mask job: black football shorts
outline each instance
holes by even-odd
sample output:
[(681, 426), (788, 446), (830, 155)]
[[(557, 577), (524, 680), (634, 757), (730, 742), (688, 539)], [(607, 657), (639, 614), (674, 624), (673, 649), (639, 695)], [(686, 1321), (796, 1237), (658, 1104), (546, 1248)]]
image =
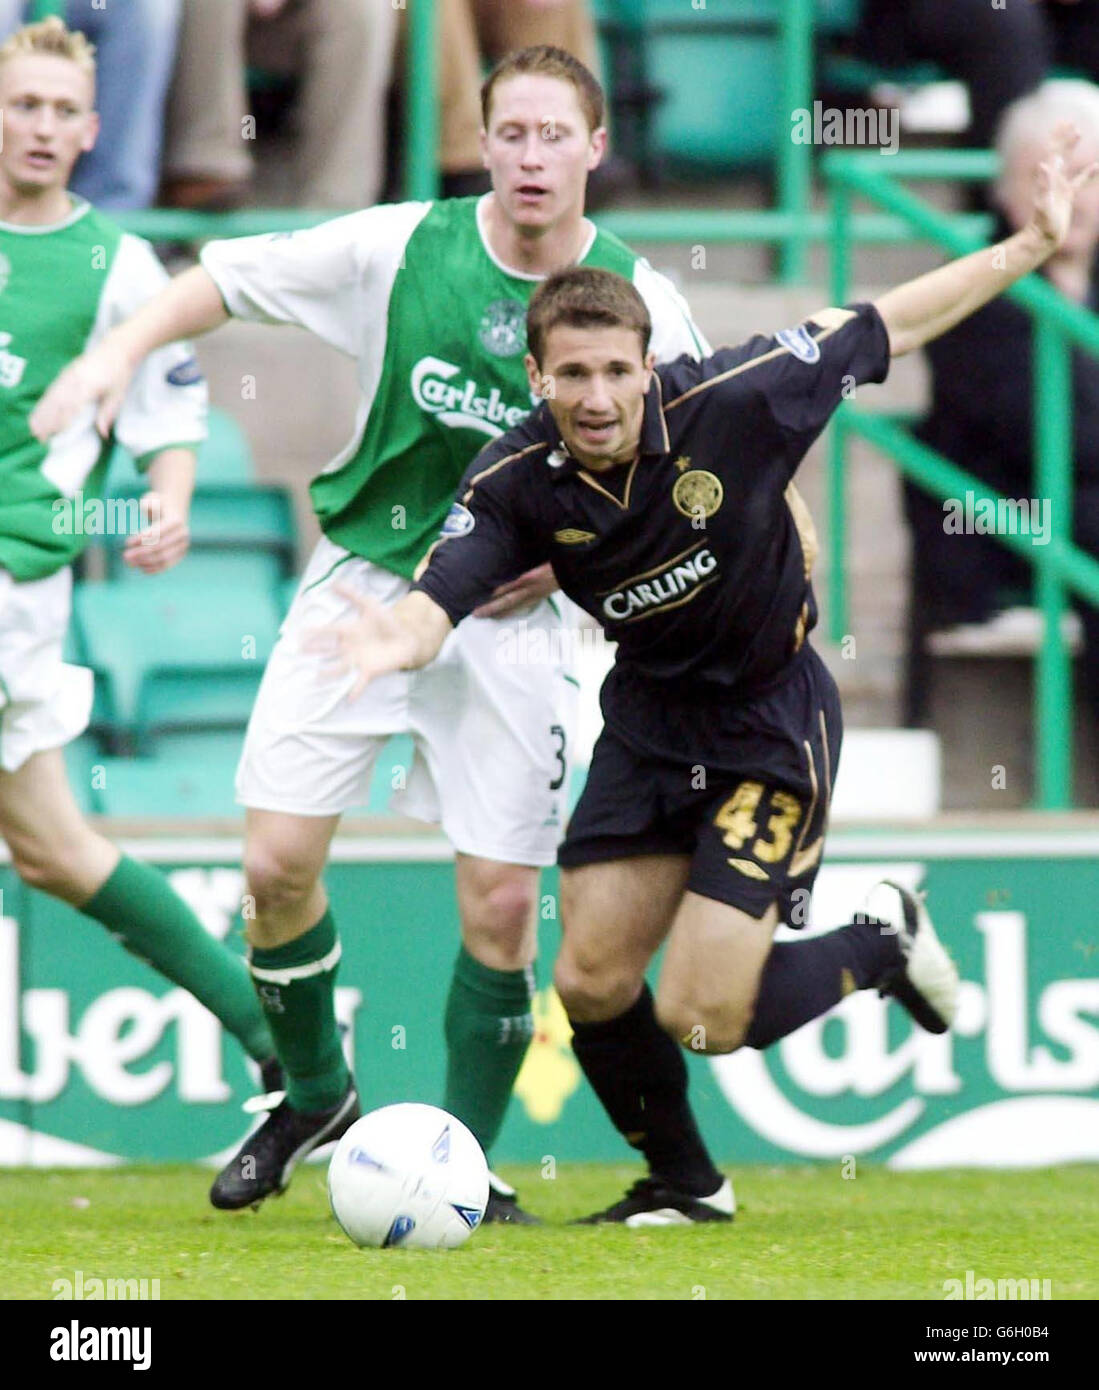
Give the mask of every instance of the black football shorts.
[[(617, 699), (614, 725), (608, 722), (595, 747), (587, 781), (557, 856), (563, 869), (651, 854), (683, 854), (691, 856), (688, 890), (735, 907), (758, 919), (776, 902), (782, 919), (795, 928), (807, 922), (809, 897), (822, 855), (829, 805), (842, 737), (840, 702), (834, 681), (815, 651), (805, 647), (789, 679), (768, 692), (736, 706), (710, 709), (690, 691), (678, 701), (673, 720), (661, 711), (662, 729), (676, 728), (683, 750), (653, 752), (648, 731), (638, 726), (636, 739), (629, 730), (629, 700)], [(635, 716), (642, 717), (651, 693), (636, 702)], [(691, 747), (691, 722), (698, 731)]]

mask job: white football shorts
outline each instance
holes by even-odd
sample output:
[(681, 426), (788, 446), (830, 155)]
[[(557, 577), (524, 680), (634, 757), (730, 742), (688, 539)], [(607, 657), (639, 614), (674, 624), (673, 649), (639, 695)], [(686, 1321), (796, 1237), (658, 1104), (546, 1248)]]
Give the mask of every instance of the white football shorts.
[(63, 648), (71, 611), (72, 573), (67, 566), (44, 579), (19, 582), (6, 570), (0, 568), (0, 769), (13, 773), (36, 752), (62, 746), (82, 733), (89, 722), (93, 697), (93, 678), (91, 670), (64, 662)]
[(352, 618), (356, 611), (336, 586), (392, 604), (410, 590), (409, 582), (352, 554), (322, 537), (315, 549), (266, 668), (250, 721), (237, 774), (237, 800), (247, 808), (310, 816), (335, 815), (366, 804), (376, 757), (390, 734), (410, 733), (416, 753), (404, 789), (393, 796), (393, 811), (439, 823), (457, 851), (498, 862), (543, 866), (553, 864), (565, 817), (577, 688), (571, 668), (570, 629), (563, 624), (556, 599), (541, 602), (527, 615), (498, 620), (467, 618), (447, 639), (437, 659), (421, 671), (393, 673), (375, 680), (355, 701), (347, 697), (356, 680), (320, 654), (302, 649), (302, 638), (312, 629)]

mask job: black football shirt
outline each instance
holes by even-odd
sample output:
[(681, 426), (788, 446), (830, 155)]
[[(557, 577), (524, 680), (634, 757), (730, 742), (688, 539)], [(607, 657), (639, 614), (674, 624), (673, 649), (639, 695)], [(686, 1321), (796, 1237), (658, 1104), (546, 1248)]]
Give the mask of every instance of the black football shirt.
[(481, 451), (468, 470), (442, 536), (415, 586), (439, 604), (456, 625), (500, 584), (550, 560), (562, 590), (599, 622), (618, 645), (617, 665), (658, 681), (711, 683), (735, 698), (771, 682), (796, 653), (817, 617), (810, 576), (816, 543), (809, 514), (790, 483), (796, 468), (838, 405), (858, 383), (884, 381), (889, 365), (888, 332), (872, 304), (823, 311), (797, 328), (718, 351), (699, 362), (686, 357), (658, 367), (646, 398), (639, 458), (608, 473), (590, 473), (566, 452), (547, 405)]

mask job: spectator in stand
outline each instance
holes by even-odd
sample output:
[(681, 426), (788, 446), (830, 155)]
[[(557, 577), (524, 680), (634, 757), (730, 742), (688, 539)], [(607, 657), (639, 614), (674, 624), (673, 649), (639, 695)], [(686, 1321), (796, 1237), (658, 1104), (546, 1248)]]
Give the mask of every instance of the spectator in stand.
[(254, 163), (249, 149), (247, 64), (300, 78), (295, 199), (305, 206), (346, 211), (377, 202), (384, 179), (385, 108), (399, 8), (390, 0), (184, 0), (178, 64), (169, 107), (163, 201), (172, 206), (217, 209), (245, 202)]
[[(80, 159), (69, 187), (105, 212), (148, 207), (154, 202), (159, 180), (165, 105), (176, 50), (181, 0), (67, 0), (62, 15), (68, 27), (82, 32), (95, 46), (100, 133), (94, 148)], [(31, 13), (29, 0), (0, 0), (0, 42), (18, 28)]]
[(991, 145), (1000, 116), (1008, 105), (1037, 87), (1052, 66), (1069, 67), (1099, 81), (1099, 0), (1006, 0), (1000, 5), (987, 0), (914, 0), (899, 6), (895, 0), (864, 0), (855, 47), (862, 56), (889, 67), (927, 60), (935, 62), (968, 87), (972, 117), (966, 143), (978, 148)]
[[(1033, 327), (1028, 313), (1013, 301), (1000, 297), (926, 348), (932, 377), (932, 406), (916, 433), (921, 440), (1008, 498), (1036, 499), (1049, 514), (1035, 487), (1033, 447)], [(1029, 594), (1032, 569), (993, 536), (948, 532), (944, 502), (905, 482), (905, 509), (912, 533), (910, 656), (915, 662), (925, 642), (938, 653), (1012, 653), (1033, 648), (1042, 633), (1041, 614), (1029, 607), (1005, 606), (1004, 594), (1014, 589)], [(1057, 125), (1068, 119), (1081, 133), (1068, 162), (1070, 173), (1099, 161), (1099, 87), (1081, 80), (1050, 81), (1006, 110), (996, 140), (1003, 166), (992, 196), (1003, 220), (993, 239), (1017, 230), (1027, 221), (1042, 144)], [(1099, 557), (1099, 358), (1077, 350), (1072, 356), (1072, 387), (1074, 478), (1073, 515), (1074, 541), (1086, 551)], [(1099, 180), (1092, 180), (1077, 197), (1068, 239), (1039, 272), (1068, 299), (1099, 312)], [(1099, 717), (1099, 609), (1077, 603), (1085, 643), (1080, 671), (1083, 693)], [(910, 679), (909, 721), (920, 722), (919, 698)]]
[(598, 76), (600, 67), (595, 27), (588, 0), (438, 0), (439, 26), (440, 136), (439, 159), (445, 195), (458, 196), (487, 191), (490, 183), (482, 162), (480, 143), (481, 117), (480, 92), (483, 64), (495, 62), (511, 51), (545, 43), (567, 51)]

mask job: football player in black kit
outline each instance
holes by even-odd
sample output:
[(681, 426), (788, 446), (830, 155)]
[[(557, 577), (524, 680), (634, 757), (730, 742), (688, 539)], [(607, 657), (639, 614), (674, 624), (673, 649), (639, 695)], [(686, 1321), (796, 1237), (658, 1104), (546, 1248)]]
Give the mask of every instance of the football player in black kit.
[[(1062, 158), (1074, 135), (1062, 130), (1041, 169), (1032, 219), (1022, 232), (883, 294), (875, 303), (823, 310), (793, 330), (655, 369), (645, 306), (628, 282), (608, 272), (577, 267), (547, 279), (529, 302), (527, 368), (542, 407), (481, 453), (467, 472), (441, 542), (432, 549), (414, 590), (391, 608), (357, 597), (358, 619), (317, 634), (315, 641), (357, 672), (357, 690), (378, 674), (427, 664), (455, 625), (504, 581), (550, 560), (563, 590), (602, 624), (619, 649), (601, 696), (605, 726), (560, 853), (563, 939), (554, 979), (574, 1031), (574, 1053), (615, 1126), (651, 1169), (617, 1204), (586, 1219), (648, 1225), (731, 1219), (732, 1186), (712, 1163), (687, 1103), (687, 1070), (677, 1043), (707, 1054), (766, 1047), (832, 1008), (853, 988), (895, 996), (923, 1029), (945, 1032), (956, 1012), (958, 976), (920, 900), (896, 884), (881, 883), (852, 923), (801, 942), (772, 942), (779, 921), (799, 926), (819, 861), (842, 734), (835, 682), (806, 638), (817, 618), (810, 573), (815, 547), (811, 521), (790, 480), (809, 447), (852, 386), (884, 380), (891, 358), (918, 349), (1042, 263), (1067, 233), (1075, 191), (1095, 170), (1070, 180)], [(643, 977), (656, 949), (667, 944), (655, 1001)]]

